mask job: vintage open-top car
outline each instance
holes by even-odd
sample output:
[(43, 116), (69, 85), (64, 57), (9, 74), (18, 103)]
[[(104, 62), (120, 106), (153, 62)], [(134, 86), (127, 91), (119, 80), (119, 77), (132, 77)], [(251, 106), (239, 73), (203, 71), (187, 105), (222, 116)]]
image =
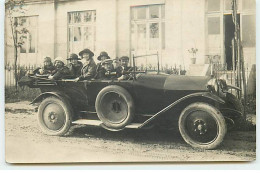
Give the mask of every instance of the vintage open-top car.
[(81, 124), (99, 126), (112, 131), (119, 131), (128, 128), (148, 128), (162, 126), (167, 128), (178, 127), (183, 139), (189, 144), (194, 147), (205, 149), (213, 149), (222, 143), (224, 137), (229, 127), (233, 127), (242, 116), (242, 106), (239, 100), (235, 96), (228, 92), (230, 87), (222, 80), (209, 77), (201, 77), (178, 75), (155, 74), (139, 73), (134, 70), (132, 79), (120, 81), (116, 79), (105, 80), (97, 79), (74, 82), (70, 79), (66, 79), (54, 81), (49, 79), (37, 76), (30, 76), (30, 81), (25, 83), (20, 80), (20, 85), (27, 85), (32, 88), (40, 88), (42, 93), (36, 99), (32, 101), (32, 104), (39, 104), (38, 111), (38, 119), (40, 127), (45, 134), (52, 135), (64, 135), (73, 124)]

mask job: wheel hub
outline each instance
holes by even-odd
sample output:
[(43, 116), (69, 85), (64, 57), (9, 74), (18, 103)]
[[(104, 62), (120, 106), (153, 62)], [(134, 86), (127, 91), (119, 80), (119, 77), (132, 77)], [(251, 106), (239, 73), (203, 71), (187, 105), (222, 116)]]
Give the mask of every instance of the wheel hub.
[(55, 112), (50, 112), (48, 116), (48, 118), (49, 122), (54, 123), (58, 122), (57, 121), (57, 117)]
[(196, 120), (194, 123), (194, 131), (200, 134), (201, 135), (205, 134), (207, 131), (207, 124), (202, 120)]
[(115, 101), (112, 103), (112, 110), (117, 113), (119, 113), (121, 110), (121, 106), (119, 102)]

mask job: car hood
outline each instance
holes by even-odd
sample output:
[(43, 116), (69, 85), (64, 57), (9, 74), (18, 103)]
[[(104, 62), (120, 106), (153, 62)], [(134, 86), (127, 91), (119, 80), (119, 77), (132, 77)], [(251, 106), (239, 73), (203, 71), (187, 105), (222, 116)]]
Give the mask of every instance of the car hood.
[(141, 85), (146, 87), (149, 88), (159, 89), (168, 90), (197, 90), (202, 91), (207, 90), (207, 84), (208, 82), (211, 78), (207, 76), (194, 76), (174, 75), (157, 75), (141, 74), (143, 75), (139, 75), (137, 79), (137, 85)]

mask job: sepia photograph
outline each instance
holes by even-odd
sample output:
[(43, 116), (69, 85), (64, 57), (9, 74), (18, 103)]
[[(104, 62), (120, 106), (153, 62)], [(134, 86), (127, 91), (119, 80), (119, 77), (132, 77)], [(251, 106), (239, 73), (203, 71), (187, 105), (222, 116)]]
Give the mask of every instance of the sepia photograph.
[(5, 132), (5, 161), (12, 164), (29, 163), (141, 163), (209, 162), (251, 162), (256, 160), (256, 0), (251, 0), (5, 0), (4, 52)]

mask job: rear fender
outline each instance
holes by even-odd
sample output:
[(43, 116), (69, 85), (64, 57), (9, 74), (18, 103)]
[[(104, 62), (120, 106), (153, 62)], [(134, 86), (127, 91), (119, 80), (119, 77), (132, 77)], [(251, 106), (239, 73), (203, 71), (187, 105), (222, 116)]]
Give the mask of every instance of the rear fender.
[(57, 92), (46, 92), (41, 94), (33, 100), (30, 104), (30, 105), (33, 104), (41, 102), (42, 100), (48, 97), (52, 96), (58, 98), (62, 100), (64, 100), (64, 99), (70, 102), (70, 99), (66, 94)]

